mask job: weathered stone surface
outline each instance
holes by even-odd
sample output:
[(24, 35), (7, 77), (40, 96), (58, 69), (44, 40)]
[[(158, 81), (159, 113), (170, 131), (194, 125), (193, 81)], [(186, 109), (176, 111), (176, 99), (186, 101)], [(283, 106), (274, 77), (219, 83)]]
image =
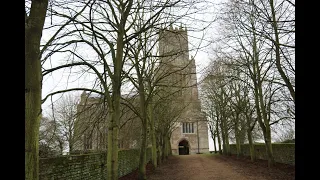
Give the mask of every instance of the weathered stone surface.
[[(295, 143), (274, 143), (273, 142), (272, 147), (275, 162), (283, 163), (286, 164), (295, 165)], [(265, 146), (264, 142), (260, 144), (255, 144), (254, 147), (256, 158), (259, 159), (268, 160)], [(242, 152), (244, 156), (250, 156), (250, 152), (249, 145), (247, 144), (242, 144), (241, 147)], [(230, 144), (230, 148), (231, 154), (237, 154), (236, 145), (234, 144)]]
[[(171, 146), (173, 154), (179, 154), (179, 143), (183, 140), (188, 141), (189, 149), (189, 153), (204, 153), (209, 152), (208, 130), (206, 118), (201, 111), (201, 105), (198, 95), (198, 91), (195, 60), (193, 58), (189, 59), (188, 38), (187, 31), (182, 28), (179, 29), (165, 30), (160, 31), (159, 39), (160, 65), (158, 74), (170, 74), (159, 82), (159, 87), (161, 83), (165, 84), (165, 92), (175, 92), (173, 97), (170, 97), (170, 101), (174, 106), (184, 110), (176, 121), (174, 129), (171, 136)], [(78, 107), (78, 112), (82, 112), (75, 125), (75, 136), (77, 140), (74, 149), (79, 151), (94, 150), (105, 150), (107, 145), (107, 116), (105, 103), (102, 103), (103, 98), (97, 97), (91, 97), (87, 94), (83, 93), (81, 97), (81, 101)], [(140, 131), (132, 129), (140, 129), (141, 125), (140, 119), (129, 109), (125, 106), (121, 106), (121, 112), (126, 112), (121, 117), (121, 123), (133, 117), (132, 123), (128, 123), (120, 129), (119, 138), (119, 144), (120, 148), (135, 148), (139, 147), (140, 137)], [(193, 131), (190, 133), (183, 133), (183, 123), (193, 123)], [(138, 99), (127, 99), (135, 102), (139, 108)]]
[[(173, 66), (177, 72), (172, 74), (168, 77), (169, 81), (177, 80), (181, 82), (172, 82), (172, 84), (180, 84), (182, 93), (181, 93), (173, 100), (186, 107), (178, 119), (171, 137), (171, 146), (173, 154), (179, 154), (179, 142), (186, 139), (189, 143), (189, 154), (200, 153), (205, 153), (209, 152), (208, 130), (206, 118), (201, 111), (201, 104), (198, 96), (198, 92), (195, 61), (193, 58), (189, 59), (188, 38), (187, 31), (182, 29), (172, 31), (164, 30), (160, 33), (160, 38), (159, 45), (160, 55), (175, 54), (174, 56), (166, 56), (161, 59), (170, 66)], [(193, 133), (183, 133), (183, 123), (193, 123)]]
[[(100, 152), (102, 153), (97, 153), (77, 155), (61, 156), (62, 157), (44, 158), (40, 159), (40, 169), (39, 180), (77, 180), (81, 179), (88, 180), (95, 180), (106, 179), (107, 175), (106, 163), (107, 163), (107, 152)], [(119, 170), (118, 168), (119, 177), (125, 176), (134, 170), (138, 168), (139, 160), (139, 149), (131, 149), (129, 150), (123, 150), (119, 151)], [(147, 162), (151, 161), (151, 148), (147, 148)]]

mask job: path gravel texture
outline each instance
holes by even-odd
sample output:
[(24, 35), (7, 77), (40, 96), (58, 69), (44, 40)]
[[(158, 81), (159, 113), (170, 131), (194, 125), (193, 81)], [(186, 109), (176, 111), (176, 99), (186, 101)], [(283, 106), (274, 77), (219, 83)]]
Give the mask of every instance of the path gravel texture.
[[(277, 176), (269, 176), (269, 171), (267, 167), (261, 167), (250, 165), (246, 166), (246, 163), (238, 163), (234, 161), (227, 160), (218, 155), (204, 154), (195, 154), (193, 155), (181, 155), (171, 156), (161, 165), (154, 171), (148, 175), (148, 180), (213, 180), (263, 180), (278, 179)], [(282, 172), (272, 172), (273, 174), (276, 173), (283, 175)], [(279, 179), (288, 179), (281, 176), (279, 176)], [(292, 178), (294, 179), (294, 175)]]

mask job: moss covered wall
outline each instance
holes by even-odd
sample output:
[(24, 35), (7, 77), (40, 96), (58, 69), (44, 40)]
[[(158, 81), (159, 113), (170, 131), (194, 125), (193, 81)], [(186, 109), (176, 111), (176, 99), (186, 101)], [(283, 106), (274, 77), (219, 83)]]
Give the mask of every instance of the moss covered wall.
[[(63, 156), (51, 158), (46, 158), (40, 159), (40, 170), (39, 179), (42, 180), (77, 180), (81, 179), (83, 180), (96, 179), (94, 180), (106, 179), (107, 175), (106, 163), (107, 155), (106, 151), (101, 153), (97, 153), (77, 155)], [(129, 173), (138, 168), (139, 158), (139, 149), (132, 149), (128, 150), (119, 150), (119, 177), (123, 176)], [(147, 148), (147, 162), (151, 160), (151, 148)]]
[[(295, 144), (293, 143), (273, 143), (272, 146), (274, 157), (275, 161), (278, 162), (288, 164), (295, 165)], [(267, 160), (267, 156), (266, 151), (265, 144), (261, 143), (262, 144), (255, 144), (255, 149), (256, 157), (259, 159), (263, 159)], [(242, 144), (241, 147), (242, 151), (245, 156), (250, 156), (250, 152), (248, 144)], [(230, 148), (232, 154), (237, 154), (236, 147), (236, 145), (231, 143)]]

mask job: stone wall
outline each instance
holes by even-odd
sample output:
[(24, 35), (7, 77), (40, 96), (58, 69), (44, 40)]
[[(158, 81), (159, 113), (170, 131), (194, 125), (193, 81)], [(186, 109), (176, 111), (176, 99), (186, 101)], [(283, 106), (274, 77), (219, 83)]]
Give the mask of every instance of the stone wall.
[[(40, 169), (39, 180), (80, 180), (89, 180), (96, 179), (94, 180), (106, 179), (107, 175), (107, 167), (106, 169), (107, 161), (107, 152), (103, 152), (99, 153), (76, 155), (63, 156), (51, 158), (46, 158), (40, 159)], [(126, 175), (138, 168), (139, 160), (139, 149), (132, 149), (128, 150), (119, 150), (119, 177)], [(151, 148), (147, 148), (147, 162), (151, 161)]]
[[(295, 144), (293, 143), (273, 143), (272, 146), (273, 153), (275, 161), (281, 163), (295, 165)], [(259, 159), (263, 159), (267, 160), (267, 156), (266, 151), (265, 144), (261, 143), (262, 144), (258, 143), (260, 144), (255, 144), (255, 149), (256, 157)], [(250, 152), (248, 144), (244, 144), (241, 146), (242, 152), (243, 152), (245, 156), (250, 156)], [(237, 154), (236, 147), (236, 145), (235, 144), (231, 144), (230, 147), (231, 154)]]

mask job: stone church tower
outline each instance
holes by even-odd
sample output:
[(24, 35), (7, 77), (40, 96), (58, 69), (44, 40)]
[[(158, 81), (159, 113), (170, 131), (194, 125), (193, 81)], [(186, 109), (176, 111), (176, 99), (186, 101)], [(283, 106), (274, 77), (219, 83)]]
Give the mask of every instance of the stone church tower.
[[(173, 154), (186, 154), (205, 153), (209, 152), (208, 133), (206, 118), (202, 113), (198, 93), (196, 71), (195, 61), (193, 58), (189, 59), (188, 39), (187, 30), (181, 27), (173, 29), (171, 26), (170, 29), (163, 29), (159, 34), (159, 52), (160, 58), (159, 77), (166, 77), (158, 83), (163, 85), (164, 94), (172, 94), (168, 101), (174, 106), (168, 106), (172, 111), (167, 115), (178, 114), (180, 116), (173, 116), (175, 121), (170, 141)], [(105, 119), (107, 119), (106, 107), (102, 97), (89, 96), (91, 95), (84, 92), (81, 96), (81, 101), (78, 106), (79, 117), (75, 124), (75, 136), (77, 140), (74, 145), (74, 150), (81, 152), (92, 150), (103, 150), (107, 149), (107, 125)], [(134, 116), (134, 112), (129, 109), (125, 106), (121, 106), (121, 112), (126, 112), (125, 115), (121, 116), (120, 123), (125, 122), (131, 118), (133, 123), (128, 123), (119, 131), (119, 148), (123, 148), (128, 149), (133, 148), (137, 148), (140, 136), (140, 131), (132, 131), (132, 129), (139, 129), (141, 120)], [(133, 103), (136, 99), (132, 99)]]
[(166, 83), (171, 82), (173, 88), (178, 92), (174, 97), (174, 101), (178, 103), (179, 105), (184, 106), (183, 111), (176, 121), (175, 126), (170, 139), (172, 152), (174, 154), (184, 154), (207, 153), (209, 152), (208, 129), (205, 115), (201, 111), (201, 105), (198, 95), (198, 91), (197, 82), (195, 61), (193, 58), (189, 59), (188, 39), (187, 30), (181, 27), (179, 28), (174, 28), (170, 27), (169, 29), (163, 29), (159, 34), (159, 49), (161, 61), (171, 73), (167, 78)]

